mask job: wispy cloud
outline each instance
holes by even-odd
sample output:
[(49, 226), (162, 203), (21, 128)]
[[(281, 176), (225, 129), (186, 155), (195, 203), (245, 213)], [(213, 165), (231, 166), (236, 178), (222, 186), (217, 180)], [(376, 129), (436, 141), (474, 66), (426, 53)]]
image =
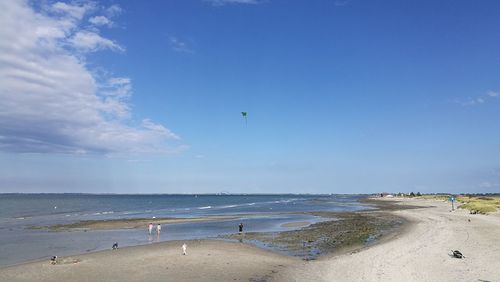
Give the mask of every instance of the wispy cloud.
[(116, 17), (123, 13), (122, 9), (119, 5), (115, 4), (108, 7), (109, 8), (101, 9), (100, 11), (101, 15), (96, 15), (92, 17), (90, 17), (88, 21), (93, 25), (98, 27), (101, 26), (105, 26), (110, 28), (116, 26), (115, 22), (112, 20)]
[(94, 16), (95, 17), (91, 17), (89, 20), (90, 23), (97, 26), (107, 26), (111, 27), (113, 24), (113, 22), (111, 20), (104, 16)]
[(336, 0), (335, 2), (334, 0), (334, 5), (337, 6), (345, 6), (349, 4), (352, 0)]
[(112, 5), (107, 8), (103, 8), (99, 9), (100, 15), (96, 15), (92, 17), (89, 18), (89, 23), (96, 27), (106, 26), (107, 27), (116, 27), (116, 25), (114, 21), (114, 18), (122, 14), (123, 10), (119, 5), (115, 4), (113, 5)]
[(101, 50), (108, 49), (115, 51), (124, 51), (125, 49), (121, 46), (115, 42), (109, 39), (102, 37), (97, 33), (92, 31), (87, 31), (83, 30), (79, 31), (67, 41), (74, 47), (81, 50), (88, 52), (93, 52)]
[(144, 163), (151, 162), (151, 160), (147, 159), (128, 159), (127, 162), (132, 163)]
[(500, 97), (500, 96), (499, 92), (494, 92), (496, 91), (489, 90), (486, 95), (489, 97), (495, 98)]
[(206, 0), (204, 1), (209, 2), (214, 6), (222, 6), (230, 4), (257, 4), (262, 3), (262, 1), (256, 0)]
[(486, 94), (476, 97), (472, 98), (468, 98), (464, 100), (455, 100), (455, 102), (463, 106), (474, 106), (484, 104), (491, 101), (492, 100), (498, 98), (500, 98), (500, 93), (495, 91), (489, 90), (485, 93)]
[(171, 49), (178, 52), (193, 53), (194, 53), (194, 51), (190, 45), (185, 41), (183, 41), (176, 37), (171, 36), (170, 38), (169, 36), (169, 42)]
[(108, 7), (105, 12), (108, 16), (108, 17), (112, 17), (119, 16), (121, 13), (122, 15), (123, 10), (119, 5), (115, 4)]
[(96, 7), (95, 3), (91, 2), (88, 2), (81, 5), (73, 5), (61, 2), (56, 2), (49, 7), (49, 10), (58, 13), (62, 14), (62, 15), (71, 17), (77, 20), (81, 20), (85, 14), (95, 9)]
[[(86, 19), (100, 10), (91, 2), (56, 3), (44, 6), (37, 10), (27, 1), (0, 1), (0, 73), (0, 145), (0, 150), (9, 152), (60, 153), (82, 154), (87, 153), (118, 154), (143, 153), (166, 153), (180, 150), (186, 146), (168, 146), (167, 141), (174, 142), (180, 138), (167, 128), (149, 119), (134, 120), (129, 104), (129, 100), (132, 94), (132, 83), (128, 77), (96, 72), (86, 64), (86, 57), (90, 52), (105, 51), (123, 52), (125, 49), (116, 42), (99, 34), (98, 26), (90, 30), (86, 28)], [(107, 9), (105, 13), (116, 15), (123, 11), (115, 5)]]
[(480, 188), (495, 188), (500, 187), (500, 184), (487, 181), (483, 182), (478, 185)]

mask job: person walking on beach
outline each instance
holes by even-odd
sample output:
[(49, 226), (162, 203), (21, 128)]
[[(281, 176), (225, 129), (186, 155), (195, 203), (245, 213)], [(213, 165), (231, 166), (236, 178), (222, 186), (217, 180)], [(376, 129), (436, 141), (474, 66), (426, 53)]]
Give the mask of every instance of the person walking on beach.
[(160, 237), (161, 230), (161, 226), (158, 222), (158, 224), (156, 228), (158, 237), (159, 235)]
[(183, 255), (186, 255), (187, 253), (187, 245), (184, 243), (182, 246)]
[(148, 227), (149, 235), (151, 235), (152, 234), (153, 224), (151, 223), (149, 223)]
[(239, 226), (239, 234), (242, 234), (243, 232), (243, 223), (240, 223)]

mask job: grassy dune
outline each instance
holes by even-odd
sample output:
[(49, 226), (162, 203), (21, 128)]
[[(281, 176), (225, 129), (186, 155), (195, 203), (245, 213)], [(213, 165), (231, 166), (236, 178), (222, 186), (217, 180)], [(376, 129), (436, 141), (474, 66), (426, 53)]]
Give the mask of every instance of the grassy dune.
[(474, 213), (478, 213), (485, 214), (495, 212), (500, 209), (500, 196), (490, 196), (486, 197), (482, 196), (461, 196), (456, 199), (460, 204), (458, 208), (467, 209)]
[(448, 201), (450, 195), (444, 194), (434, 194), (430, 195), (426, 195), (418, 196), (415, 198), (424, 199), (435, 200), (439, 200)]
[[(465, 209), (469, 210), (472, 213), (488, 214), (500, 210), (500, 196), (468, 196), (460, 196), (456, 197), (457, 204), (458, 208)], [(448, 201), (450, 195), (442, 194), (437, 194), (435, 195), (424, 195), (416, 197), (415, 198), (423, 199), (438, 200)]]

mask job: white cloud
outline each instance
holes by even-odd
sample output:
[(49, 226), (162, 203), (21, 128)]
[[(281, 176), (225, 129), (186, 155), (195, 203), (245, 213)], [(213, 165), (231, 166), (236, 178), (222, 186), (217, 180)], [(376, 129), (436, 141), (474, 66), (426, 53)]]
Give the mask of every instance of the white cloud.
[(72, 5), (65, 3), (61, 2), (57, 2), (52, 5), (51, 10), (54, 12), (64, 14), (73, 18), (77, 20), (81, 20), (86, 13), (94, 9), (96, 5), (92, 2), (88, 2), (84, 4), (79, 5), (77, 4)]
[(483, 95), (478, 97), (472, 98), (468, 98), (467, 100), (463, 101), (458, 100), (456, 101), (457, 103), (462, 105), (463, 106), (473, 106), (483, 104), (493, 99), (498, 98), (500, 97), (500, 93), (490, 90)]
[(176, 37), (170, 37), (169, 40), (172, 50), (179, 52), (191, 53), (195, 53), (194, 52), (188, 45), (185, 41), (182, 41)]
[(110, 17), (114, 17), (120, 15), (123, 11), (121, 7), (119, 5), (115, 4), (113, 5), (112, 5), (106, 9), (106, 14)]
[(108, 49), (115, 51), (124, 51), (124, 48), (119, 45), (111, 40), (106, 38), (101, 37), (100, 35), (94, 32), (90, 31), (78, 31), (74, 36), (69, 39), (69, 43), (76, 48), (85, 51), (97, 51), (101, 50)]
[[(131, 79), (124, 77), (94, 74), (85, 63), (86, 52), (109, 49), (117, 52), (124, 49), (111, 40), (82, 28), (82, 22), (91, 9), (87, 6), (57, 3), (39, 12), (35, 11), (27, 1), (0, 1), (0, 72), (0, 150), (11, 152), (30, 152), (41, 153), (48, 152), (81, 154), (82, 153), (99, 153), (108, 154), (161, 152), (165, 153), (182, 150), (185, 146), (170, 147), (166, 144), (166, 140), (179, 140), (178, 136), (162, 125), (147, 119), (143, 120), (135, 127), (128, 101), (132, 93)], [(54, 8), (57, 13), (51, 14)]]
[(204, 0), (211, 3), (213, 4), (211, 5), (217, 6), (221, 6), (229, 4), (257, 4), (261, 3), (261, 1), (255, 0)]
[(493, 183), (491, 182), (486, 181), (479, 184), (480, 189), (481, 188), (493, 188), (500, 187), (500, 184), (496, 183)]
[(106, 26), (110, 27), (114, 24), (113, 23), (111, 20), (104, 16), (94, 16), (89, 19), (89, 22), (97, 26)]
[(124, 77), (112, 77), (107, 80), (107, 82), (102, 85), (101, 90), (102, 88), (101, 93), (105, 95), (110, 96), (122, 98), (127, 98), (131, 96), (132, 87), (130, 78)]
[(97, 15), (89, 18), (89, 22), (93, 25), (95, 26), (99, 26), (116, 27), (115, 23), (112, 19), (118, 16), (123, 12), (122, 8), (118, 5), (114, 4), (105, 9), (101, 9), (101, 12), (105, 15)]
[(469, 98), (466, 100), (454, 100), (454, 102), (463, 106), (473, 106), (479, 104), (481, 104), (480, 103), (477, 98)]
[(349, 4), (352, 0), (336, 0), (334, 3), (335, 6), (345, 6)]
[(487, 94), (489, 97), (493, 97), (497, 98), (495, 97), (500, 97), (500, 94), (497, 92), (490, 90), (487, 92)]

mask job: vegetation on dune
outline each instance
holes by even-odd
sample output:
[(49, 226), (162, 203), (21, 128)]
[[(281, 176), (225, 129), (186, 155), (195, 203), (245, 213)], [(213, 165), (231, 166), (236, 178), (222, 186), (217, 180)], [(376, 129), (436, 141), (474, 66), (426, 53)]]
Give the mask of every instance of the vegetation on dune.
[(456, 199), (461, 204), (458, 208), (466, 209), (473, 213), (487, 214), (488, 213), (495, 212), (500, 209), (500, 196), (492, 196), (488, 197), (480, 196), (461, 196)]
[(429, 194), (425, 195), (422, 195), (417, 197), (417, 198), (433, 200), (439, 200), (448, 201), (450, 196), (451, 195), (443, 194)]
[[(469, 210), (472, 213), (486, 214), (490, 213), (495, 212), (500, 209), (500, 196), (491, 196), (469, 195), (465, 195), (456, 197), (457, 205), (458, 208), (465, 209)], [(449, 201), (449, 197), (452, 195), (444, 194), (428, 194), (426, 195), (419, 196), (415, 198), (434, 200), (438, 200)]]

